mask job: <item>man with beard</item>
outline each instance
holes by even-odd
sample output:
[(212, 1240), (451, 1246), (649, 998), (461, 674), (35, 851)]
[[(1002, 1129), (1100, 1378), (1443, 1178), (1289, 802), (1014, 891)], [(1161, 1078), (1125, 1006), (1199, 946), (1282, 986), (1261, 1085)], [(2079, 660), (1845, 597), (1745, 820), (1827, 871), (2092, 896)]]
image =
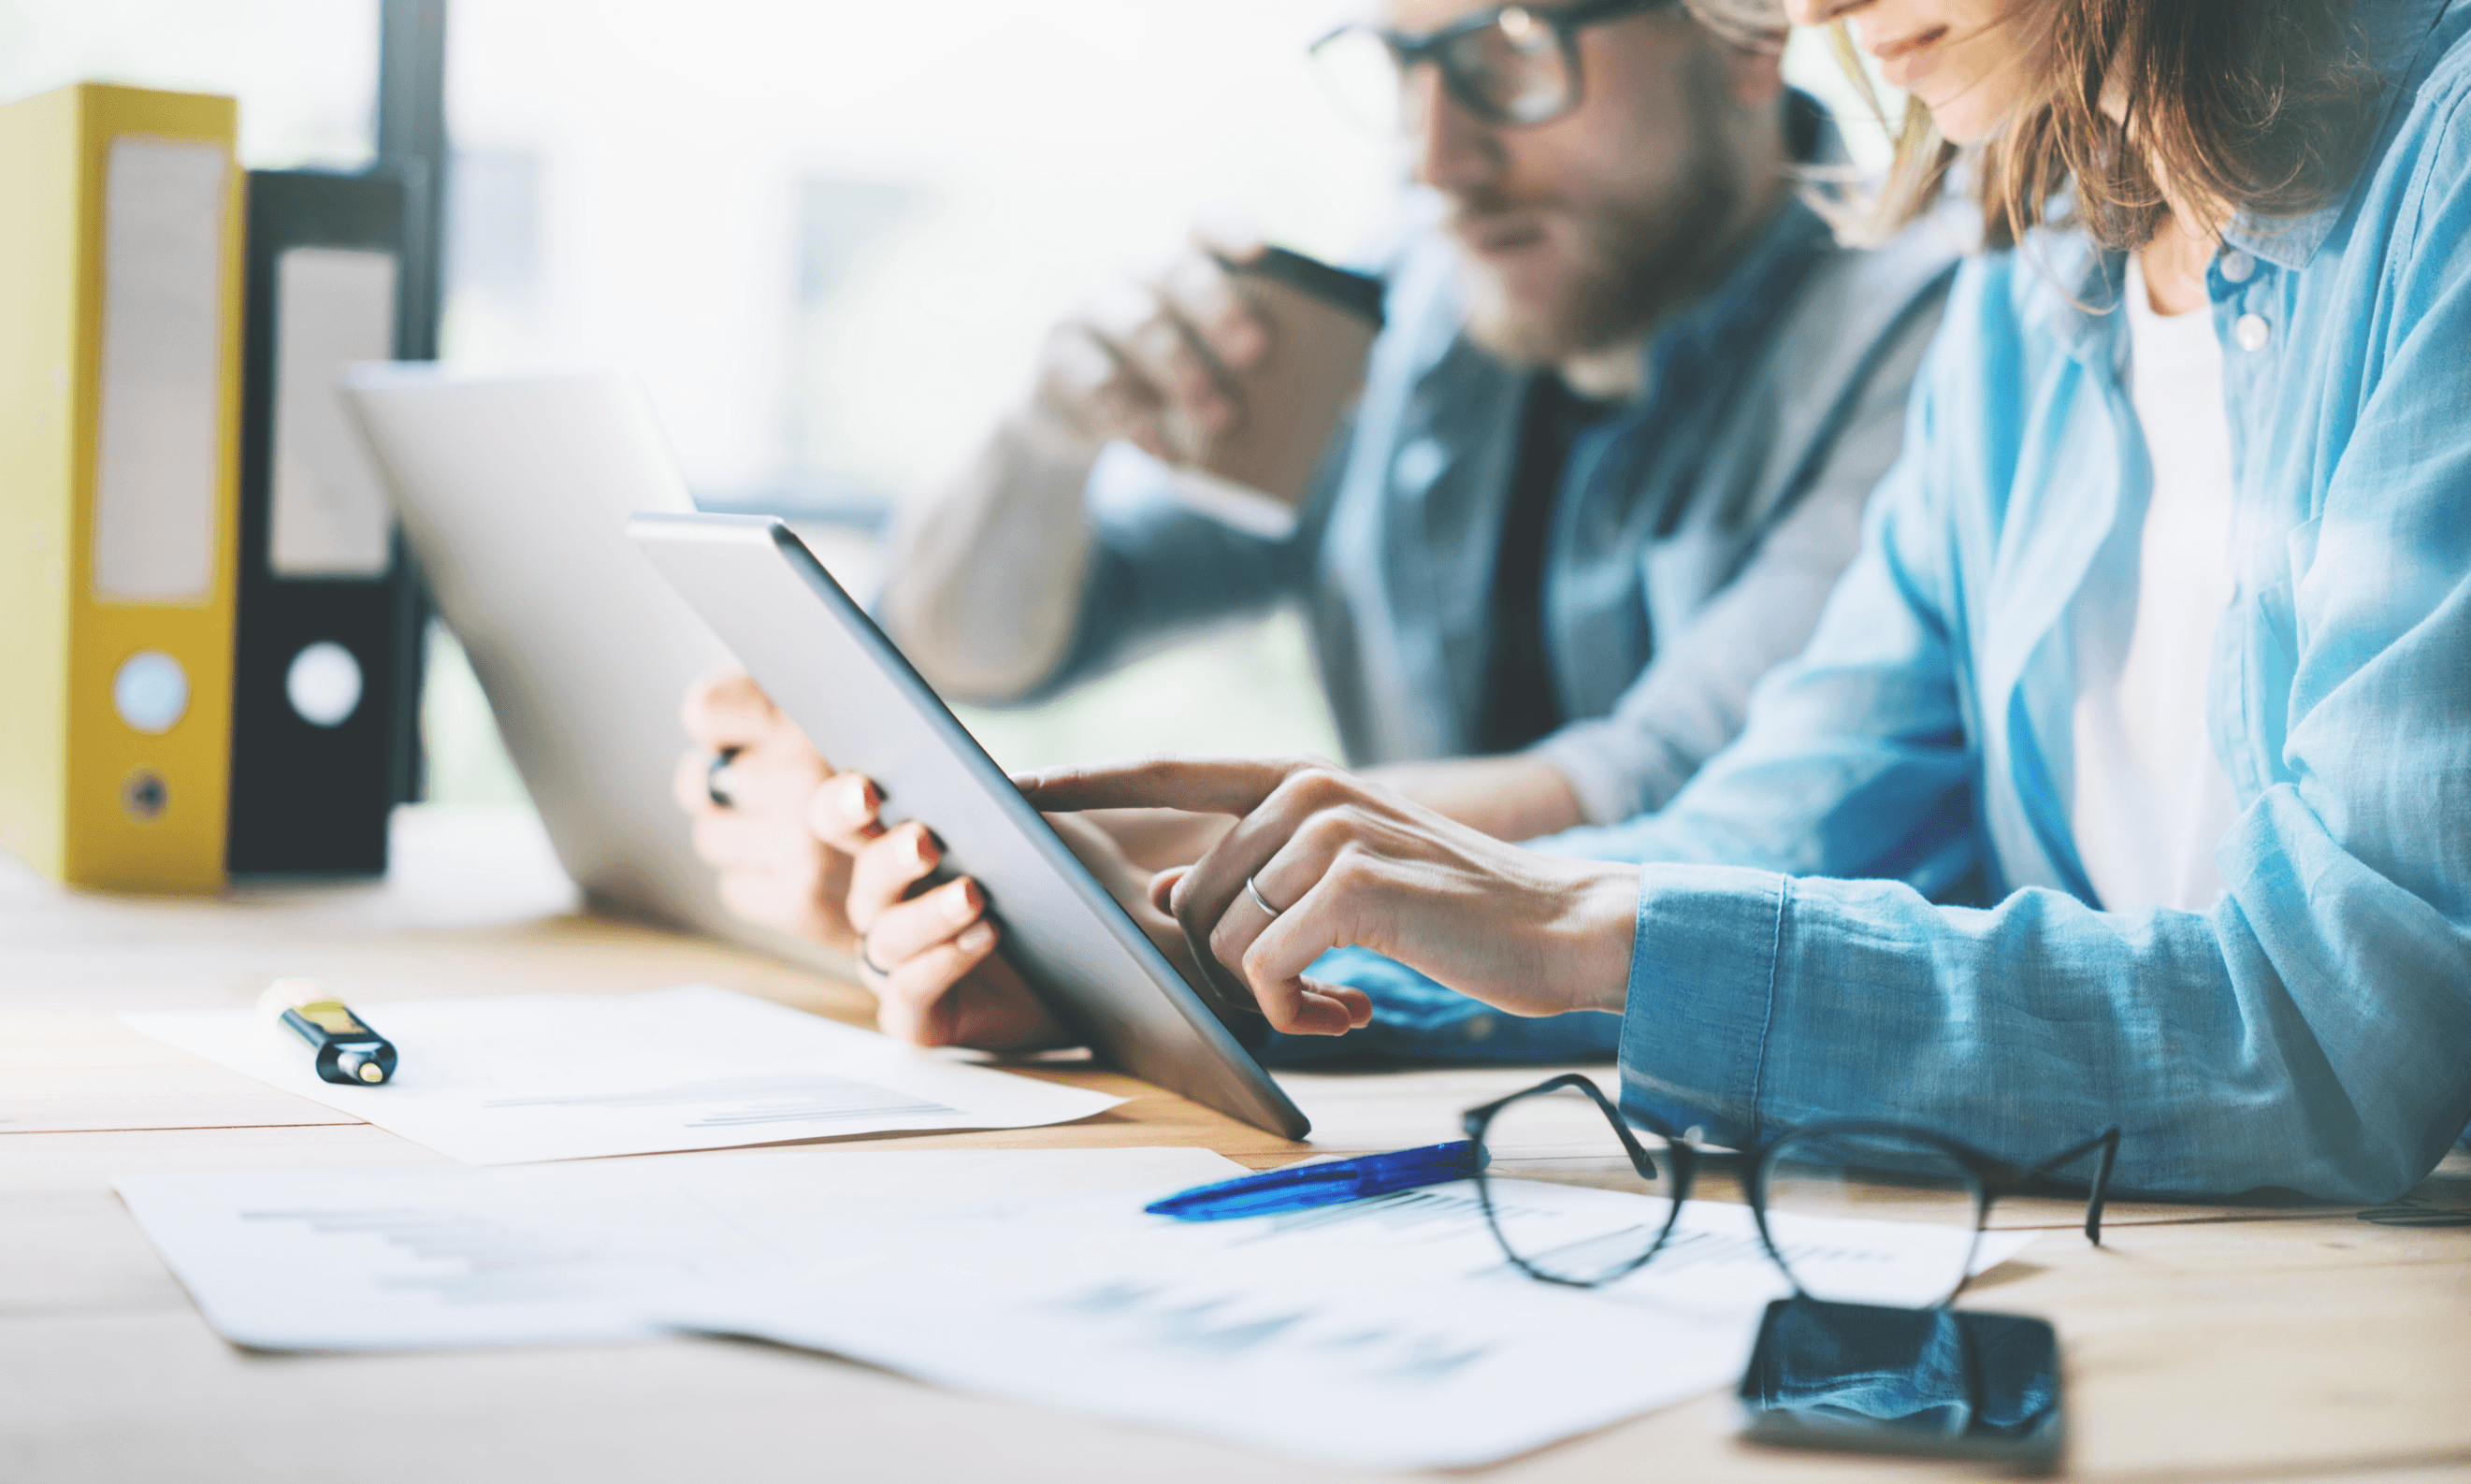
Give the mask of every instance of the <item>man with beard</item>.
[[(1209, 233), (1155, 275), (1106, 291), (1051, 333), (1032, 390), (946, 486), (906, 513), (881, 613), (890, 633), (931, 684), (954, 698), (1011, 703), (1049, 695), (1177, 631), (1300, 602), (1349, 761), (1461, 821), (1512, 840), (1655, 811), (1738, 731), (1753, 682), (1804, 644), (1834, 578), (1854, 554), (1866, 497), (1898, 452), (1907, 389), (1934, 326), (1958, 244), (1924, 230), (1864, 252), (1839, 247), (1801, 189), (1842, 160), (1824, 111), (1780, 79), (1784, 20), (1777, 0), (1579, 0), (1552, 6), (1389, 0), (1378, 22), (1347, 29), (1316, 49), (1379, 59), (1431, 213), (1377, 262), (1387, 311), (1358, 406), (1328, 450), (1294, 533), (1275, 540), (1217, 520), (1176, 496), (1163, 455), (1178, 424), (1221, 435), (1244, 418), (1236, 374), (1266, 353), (1268, 330), (1223, 264), (1252, 247)], [(872, 907), (848, 899), (847, 846), (874, 832), (860, 789), (814, 792), (823, 766), (742, 676), (690, 697), (689, 727), (708, 749), (734, 749), (735, 810), (712, 802), (701, 754), (681, 766), (681, 801), (699, 815), (698, 841), (740, 911), (859, 950)], [(1393, 985), (1398, 1028), (1519, 1056), (1530, 1034), (1376, 959), (1356, 977)], [(957, 979), (992, 949), (973, 899), (946, 938), (866, 959), (876, 983)], [(1118, 821), (1118, 838), (1144, 866), (1192, 860), (1203, 843)]]

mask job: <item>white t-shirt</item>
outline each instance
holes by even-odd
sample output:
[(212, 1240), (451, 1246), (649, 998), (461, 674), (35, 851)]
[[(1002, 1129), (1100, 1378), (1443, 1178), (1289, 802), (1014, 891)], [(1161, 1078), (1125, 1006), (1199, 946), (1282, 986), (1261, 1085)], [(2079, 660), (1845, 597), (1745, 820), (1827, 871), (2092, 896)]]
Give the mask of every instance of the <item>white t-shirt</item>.
[(2234, 592), (2228, 551), (2233, 483), (2221, 348), (2208, 311), (2164, 317), (2153, 310), (2140, 268), (2131, 255), (2125, 294), (2131, 341), (2131, 393), (2153, 466), (2153, 487), (2134, 569), (2106, 561), (2080, 600), (2074, 624), (2078, 691), (2073, 721), (2075, 763), (2071, 821), (2082, 860), (2104, 907), (2116, 911), (2151, 907), (2206, 910), (2224, 889), (2213, 852), (2239, 813), (2234, 791), (2213, 749), (2206, 722), (2209, 663), (2216, 624)]

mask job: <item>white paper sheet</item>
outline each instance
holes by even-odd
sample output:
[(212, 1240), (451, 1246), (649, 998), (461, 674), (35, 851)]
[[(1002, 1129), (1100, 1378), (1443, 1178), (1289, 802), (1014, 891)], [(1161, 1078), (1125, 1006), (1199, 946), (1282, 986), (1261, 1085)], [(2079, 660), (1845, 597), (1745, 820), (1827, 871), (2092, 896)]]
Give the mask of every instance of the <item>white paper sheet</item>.
[(636, 995), (513, 997), (353, 1004), (402, 1057), (394, 1079), (379, 1087), (339, 1086), (318, 1079), (307, 1046), (277, 1024), (246, 1009), (128, 1013), (120, 1018), (134, 1029), (288, 1091), (336, 1108), (469, 1164), (493, 1165), (733, 1146), (879, 1132), (1040, 1126), (1088, 1118), (1123, 1099), (952, 1061), (825, 1019), (704, 984)]
[[(1469, 1467), (1542, 1446), (1720, 1386), (1739, 1377), (1764, 1303), (1788, 1291), (1741, 1206), (1686, 1205), (1673, 1244), (1633, 1278), (1591, 1291), (1539, 1283), (1507, 1266), (1485, 1227), (1471, 1184), (1458, 1183), (1292, 1216), (1186, 1224), (1095, 1202), (1009, 1222), (1000, 1236), (928, 1230), (879, 1250), (861, 1290), (816, 1272), (681, 1304), (671, 1314), (685, 1328), (763, 1337), (858, 1358), (964, 1389), (1345, 1464), (1387, 1468)], [(1805, 1219), (1777, 1233), (1812, 1279), (1872, 1275), (1946, 1260), (1970, 1234), (1890, 1223)], [(1503, 1181), (1512, 1197), (1566, 1224), (1571, 1240), (1609, 1239), (1662, 1220), (1663, 1204), (1642, 1196)], [(2012, 1257), (2034, 1234), (1989, 1234), (1976, 1269)]]
[[(1740, 1375), (1760, 1307), (1786, 1289), (1740, 1206), (1688, 1205), (1671, 1246), (1637, 1275), (1595, 1291), (1542, 1284), (1504, 1264), (1467, 1183), (1283, 1216), (1186, 1224), (1141, 1212), (1157, 1195), (1236, 1174), (1234, 1164), (1202, 1150), (882, 1152), (837, 1149), (758, 1151), (506, 1170), (409, 1168), (134, 1177), (116, 1182), (132, 1213), (222, 1334), (266, 1349), (371, 1349), (624, 1340), (672, 1328), (752, 1335), (846, 1355), (968, 1390), (1347, 1464), (1393, 1468), (1471, 1466), (1539, 1447), (1727, 1384)], [(1941, 1263), (1966, 1233), (1889, 1223), (1806, 1219), (1777, 1233), (1813, 1280)], [(1568, 1187), (1503, 1182), (1506, 1194), (1577, 1241), (1616, 1240), (1663, 1219), (1660, 1201)], [(1976, 1268), (2012, 1258), (2035, 1234), (1988, 1236)]]
[(219, 1332), (240, 1344), (270, 1350), (368, 1350), (645, 1339), (667, 1333), (645, 1307), (677, 1286), (778, 1282), (795, 1264), (836, 1263), (843, 1286), (875, 1284), (874, 1260), (884, 1245), (918, 1226), (954, 1226), (984, 1233), (1054, 1203), (1094, 1197), (1131, 1211), (1165, 1192), (1240, 1173), (1233, 1162), (1200, 1149), (891, 1152), (797, 1148), (516, 1169), (382, 1168), (125, 1177), (115, 1184), (137, 1221)]

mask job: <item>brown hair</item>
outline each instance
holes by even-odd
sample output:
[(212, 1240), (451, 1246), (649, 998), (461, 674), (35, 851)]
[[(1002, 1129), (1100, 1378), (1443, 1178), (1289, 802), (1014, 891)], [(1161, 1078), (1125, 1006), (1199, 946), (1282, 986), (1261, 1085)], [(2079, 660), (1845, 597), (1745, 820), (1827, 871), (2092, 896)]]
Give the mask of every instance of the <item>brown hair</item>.
[[(2004, 24), (2033, 23), (2040, 35), (2025, 64), (2031, 80), (2015, 112), (1972, 162), (1987, 245), (2005, 247), (2033, 227), (2064, 219), (2106, 246), (2134, 248), (2151, 241), (2176, 196), (2203, 230), (2219, 231), (2235, 213), (2290, 218), (2320, 206), (2345, 189), (2366, 146), (2367, 106), (2382, 87), (2347, 20), (2352, 0), (2012, 0)], [(1958, 156), (1918, 101), (1909, 103), (1890, 176), (1877, 200), (1877, 226), (1892, 229), (1924, 211), (1939, 196)], [(1852, 40), (1840, 20), (1834, 28), (1840, 58), (1852, 62)], [(2104, 107), (2106, 92), (2120, 106), (2118, 119)]]

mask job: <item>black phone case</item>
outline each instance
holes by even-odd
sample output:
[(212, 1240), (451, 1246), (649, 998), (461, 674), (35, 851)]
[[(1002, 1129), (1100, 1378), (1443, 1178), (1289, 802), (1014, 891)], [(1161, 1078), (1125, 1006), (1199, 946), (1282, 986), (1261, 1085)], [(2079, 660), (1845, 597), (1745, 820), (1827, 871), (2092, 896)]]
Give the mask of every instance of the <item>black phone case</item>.
[(1942, 1308), (1916, 1309), (1832, 1303), (1799, 1296), (1769, 1304), (1737, 1397), (1746, 1414), (1745, 1438), (1768, 1444), (1863, 1452), (1994, 1461), (2022, 1472), (2045, 1472), (2056, 1465), (2065, 1436), (2057, 1334), (2047, 1321), (2025, 1315)]

